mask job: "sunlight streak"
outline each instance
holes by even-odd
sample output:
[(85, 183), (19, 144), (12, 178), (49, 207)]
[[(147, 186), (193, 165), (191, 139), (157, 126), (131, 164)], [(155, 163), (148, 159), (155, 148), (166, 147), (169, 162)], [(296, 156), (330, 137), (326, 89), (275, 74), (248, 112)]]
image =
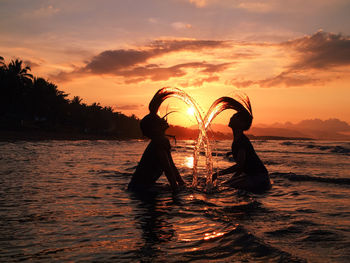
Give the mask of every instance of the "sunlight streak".
[(209, 233), (205, 233), (204, 241), (205, 240), (207, 240), (218, 237), (222, 236), (225, 234), (222, 232), (218, 232), (218, 233), (214, 231), (215, 232)]

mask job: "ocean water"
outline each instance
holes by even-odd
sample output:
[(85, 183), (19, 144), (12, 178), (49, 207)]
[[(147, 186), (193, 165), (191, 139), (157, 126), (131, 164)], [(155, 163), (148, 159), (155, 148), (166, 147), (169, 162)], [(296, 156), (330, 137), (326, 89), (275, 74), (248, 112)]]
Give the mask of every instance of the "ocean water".
[[(218, 187), (207, 194), (202, 183), (196, 189), (186, 188), (176, 194), (171, 194), (164, 175), (155, 188), (145, 194), (136, 194), (126, 190), (130, 177), (148, 143), (143, 141), (76, 141), (0, 142), (0, 262), (32, 261), (37, 262), (71, 261), (118, 262), (334, 262), (350, 262), (350, 142), (310, 141), (256, 141), (251, 142), (270, 172), (274, 187), (267, 193), (256, 195), (236, 190), (220, 185), (227, 177), (220, 178)], [(183, 178), (190, 186), (192, 179), (191, 161), (194, 141), (178, 141), (173, 147), (173, 158)], [(234, 164), (232, 160), (226, 158), (225, 153), (230, 150), (231, 141), (213, 142), (214, 168), (224, 168)], [(201, 156), (200, 167), (205, 167), (204, 156)], [(203, 170), (199, 169), (200, 178), (203, 183)]]

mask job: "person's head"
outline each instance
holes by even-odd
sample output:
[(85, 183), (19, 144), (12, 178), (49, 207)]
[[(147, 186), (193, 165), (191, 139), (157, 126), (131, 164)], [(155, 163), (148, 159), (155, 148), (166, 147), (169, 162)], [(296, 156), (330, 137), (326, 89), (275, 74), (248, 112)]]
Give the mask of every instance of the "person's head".
[(240, 111), (236, 113), (231, 117), (231, 118), (228, 126), (232, 128), (234, 130), (240, 130), (244, 131), (248, 130), (251, 126), (252, 122), (252, 116), (246, 111)]
[(151, 139), (157, 136), (164, 135), (166, 130), (169, 126), (167, 122), (164, 118), (159, 117), (158, 115), (154, 113), (150, 113), (143, 118), (140, 123), (140, 127), (143, 134), (145, 136)]

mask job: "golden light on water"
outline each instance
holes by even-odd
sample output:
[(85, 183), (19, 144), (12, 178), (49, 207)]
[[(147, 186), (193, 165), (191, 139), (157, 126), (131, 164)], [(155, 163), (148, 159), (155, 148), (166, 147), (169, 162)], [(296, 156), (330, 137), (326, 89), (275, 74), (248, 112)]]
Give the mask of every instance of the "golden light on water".
[(190, 157), (185, 157), (184, 164), (187, 168), (193, 168), (193, 160), (194, 160), (193, 156), (188, 156)]
[(222, 232), (215, 232), (215, 231), (211, 233), (205, 233), (204, 241), (205, 240), (207, 240), (218, 237), (222, 236), (225, 234)]

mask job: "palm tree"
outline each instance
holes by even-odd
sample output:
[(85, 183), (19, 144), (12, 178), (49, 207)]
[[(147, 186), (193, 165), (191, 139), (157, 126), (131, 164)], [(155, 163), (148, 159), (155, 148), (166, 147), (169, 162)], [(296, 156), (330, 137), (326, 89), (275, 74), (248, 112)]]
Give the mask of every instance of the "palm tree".
[(3, 79), (5, 75), (6, 67), (6, 63), (5, 65), (4, 59), (1, 55), (0, 58), (0, 78), (1, 84), (0, 82), (1, 86), (5, 83), (2, 83)]
[(58, 89), (56, 85), (42, 78), (34, 78), (33, 87), (30, 94), (31, 94), (30, 98), (31, 102), (31, 108), (36, 116), (48, 118), (55, 121), (61, 114), (64, 114), (64, 108), (68, 101), (68, 100), (64, 98), (68, 95)]
[(33, 84), (33, 75), (29, 73), (31, 67), (25, 66), (24, 68), (22, 60), (15, 59), (17, 60), (13, 60), (7, 65), (5, 73), (5, 81), (6, 87), (3, 87), (6, 89), (5, 93), (6, 93), (9, 105), (8, 109), (10, 113), (15, 113), (20, 119), (26, 118), (29, 112), (27, 111), (29, 98)]
[(1, 55), (0, 58), (0, 68), (1, 68), (5, 65), (4, 60), (4, 59)]
[(23, 61), (17, 59), (16, 60), (12, 60), (7, 67), (8, 75), (9, 73), (10, 77), (14, 77), (23, 84), (30, 83), (31, 83), (33, 79), (33, 75), (28, 73), (31, 70), (29, 66), (23, 67), (22, 66)]
[(80, 105), (82, 100), (79, 96), (74, 96), (72, 100), (71, 99), (71, 104), (73, 104)]

